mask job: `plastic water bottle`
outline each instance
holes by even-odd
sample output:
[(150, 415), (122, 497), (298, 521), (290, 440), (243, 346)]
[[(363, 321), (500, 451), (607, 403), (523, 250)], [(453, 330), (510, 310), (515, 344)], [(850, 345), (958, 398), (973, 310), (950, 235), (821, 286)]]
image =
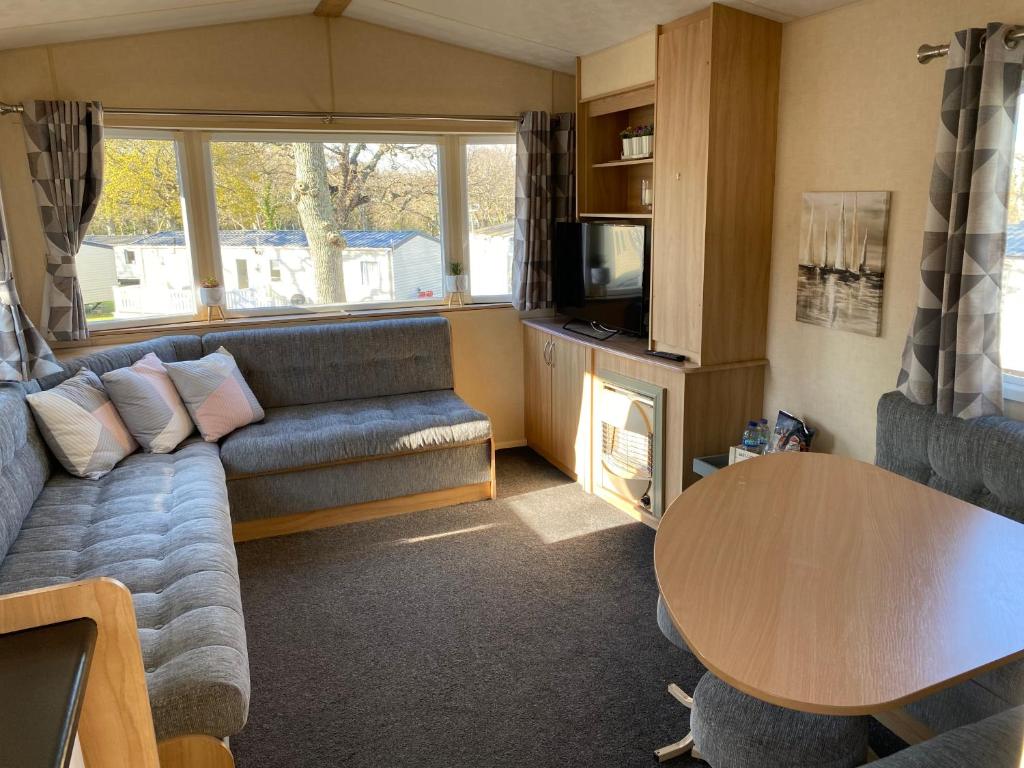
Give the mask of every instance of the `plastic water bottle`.
[(763, 454), (767, 452), (767, 450), (771, 436), (768, 420), (765, 418), (761, 418), (758, 425), (758, 430), (759, 452)]
[(742, 438), (742, 445), (743, 449), (755, 453), (759, 452), (759, 435), (758, 422), (751, 420), (744, 431)]

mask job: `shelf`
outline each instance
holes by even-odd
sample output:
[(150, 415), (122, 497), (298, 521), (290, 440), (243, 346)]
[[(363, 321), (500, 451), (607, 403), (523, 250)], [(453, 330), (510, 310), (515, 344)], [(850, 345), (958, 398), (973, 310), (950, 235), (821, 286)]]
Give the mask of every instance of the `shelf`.
[(652, 219), (652, 213), (580, 213), (579, 218), (599, 218), (622, 219)]
[(594, 168), (603, 168), (627, 166), (653, 164), (655, 158), (651, 157), (645, 158), (624, 160), (596, 163), (591, 166)]

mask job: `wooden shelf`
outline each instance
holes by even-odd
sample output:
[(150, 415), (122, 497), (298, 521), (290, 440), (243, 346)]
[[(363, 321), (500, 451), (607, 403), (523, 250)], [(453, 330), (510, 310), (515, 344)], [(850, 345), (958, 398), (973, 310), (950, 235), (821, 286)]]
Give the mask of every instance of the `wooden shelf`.
[(627, 166), (653, 164), (654, 160), (653, 156), (646, 158), (623, 160), (595, 163), (591, 166), (594, 168), (603, 168)]
[(621, 219), (652, 219), (652, 213), (579, 213), (580, 218), (598, 218)]

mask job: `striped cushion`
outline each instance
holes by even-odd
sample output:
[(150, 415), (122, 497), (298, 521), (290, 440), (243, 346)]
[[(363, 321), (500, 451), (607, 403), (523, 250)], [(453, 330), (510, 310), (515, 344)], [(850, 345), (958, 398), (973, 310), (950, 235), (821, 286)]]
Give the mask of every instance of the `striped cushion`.
[(162, 454), (171, 452), (192, 433), (194, 427), (190, 417), (160, 359), (153, 353), (149, 353), (131, 366), (113, 370), (102, 375), (102, 381), (110, 397), (129, 430), (145, 452)]
[(116, 464), (135, 450), (137, 446), (95, 373), (82, 369), (79, 373), (52, 389), (26, 396), (46, 443), (66, 470), (73, 475), (93, 480), (101, 478), (113, 469)]
[(240, 372), (232, 355), (221, 346), (214, 352), (196, 361), (167, 363), (165, 367), (203, 438), (208, 442), (214, 442), (238, 428), (263, 419), (264, 411)]

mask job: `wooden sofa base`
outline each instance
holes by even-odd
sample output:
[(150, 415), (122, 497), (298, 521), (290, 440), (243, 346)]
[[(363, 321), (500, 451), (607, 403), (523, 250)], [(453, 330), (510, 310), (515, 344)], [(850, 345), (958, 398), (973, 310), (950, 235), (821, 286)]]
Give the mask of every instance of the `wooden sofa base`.
[(199, 735), (187, 735), (166, 740), (158, 744), (160, 768), (234, 768), (233, 756), (224, 742), (211, 736)]
[(486, 482), (374, 501), (325, 509), (309, 512), (237, 523), (233, 525), (233, 536), (235, 541), (240, 542), (312, 530), (464, 503), (494, 498), (494, 480)]

